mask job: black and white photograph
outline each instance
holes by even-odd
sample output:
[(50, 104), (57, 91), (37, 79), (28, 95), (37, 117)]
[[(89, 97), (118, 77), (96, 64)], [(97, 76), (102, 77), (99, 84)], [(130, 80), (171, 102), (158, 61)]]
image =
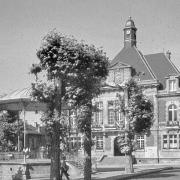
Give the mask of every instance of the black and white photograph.
[(180, 0), (174, 0), (28, 0), (0, 0), (0, 180), (124, 180), (128, 179), (137, 180), (180, 180), (180, 41)]

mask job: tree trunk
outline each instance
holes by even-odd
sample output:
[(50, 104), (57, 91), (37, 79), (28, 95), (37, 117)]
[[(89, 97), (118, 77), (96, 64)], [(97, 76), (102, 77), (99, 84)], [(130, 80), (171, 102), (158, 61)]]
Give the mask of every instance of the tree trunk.
[(56, 96), (55, 103), (54, 116), (55, 120), (52, 126), (52, 131), (53, 129), (51, 143), (51, 147), (52, 145), (51, 154), (51, 165), (50, 180), (59, 180), (63, 179), (60, 176), (60, 126), (61, 110), (62, 91), (62, 80), (61, 78), (57, 78), (55, 79), (56, 89)]
[(61, 180), (60, 173), (60, 123), (58, 122), (54, 122), (53, 129), (54, 130), (52, 135), (51, 142), (51, 167), (50, 176), (50, 180)]
[(125, 172), (128, 173), (134, 173), (133, 165), (132, 154), (126, 154), (125, 157)]
[(86, 128), (84, 142), (84, 151), (85, 155), (84, 168), (84, 180), (91, 180), (92, 165), (91, 162), (91, 148), (92, 144), (91, 135), (91, 123), (92, 109), (92, 105), (90, 102), (88, 106), (87, 104), (87, 111)]
[(84, 180), (91, 180), (91, 173), (92, 169), (91, 162), (91, 143), (88, 139), (87, 141), (87, 137), (85, 137), (84, 145), (85, 143), (86, 145), (84, 147), (85, 158), (84, 165)]

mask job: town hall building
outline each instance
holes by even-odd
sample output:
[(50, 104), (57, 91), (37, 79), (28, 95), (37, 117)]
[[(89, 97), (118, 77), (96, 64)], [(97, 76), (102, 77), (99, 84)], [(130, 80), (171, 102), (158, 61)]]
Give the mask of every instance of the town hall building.
[(134, 22), (130, 17), (127, 21), (124, 28), (124, 46), (120, 52), (116, 55), (114, 59), (110, 61), (109, 71), (109, 75), (106, 82), (106, 85), (102, 87), (102, 94), (94, 100), (100, 111), (94, 113), (92, 129), (92, 136), (95, 142), (93, 149), (92, 155), (121, 156), (125, 155), (118, 152), (115, 141), (120, 132), (122, 131), (124, 123), (124, 118), (119, 115), (117, 116), (115, 112), (115, 106), (117, 99), (117, 94), (120, 93), (117, 86), (125, 82), (133, 76), (134, 71), (139, 74), (138, 79), (139, 84), (145, 87), (144, 94), (153, 102), (154, 110), (154, 121), (150, 135), (142, 134), (137, 136), (138, 149), (134, 153), (135, 158), (139, 163), (148, 161), (157, 162), (180, 160), (180, 116), (180, 84), (179, 82), (180, 72), (171, 60), (171, 54), (168, 50), (167, 54), (160, 53), (144, 55), (137, 47), (137, 42), (136, 33), (137, 29)]

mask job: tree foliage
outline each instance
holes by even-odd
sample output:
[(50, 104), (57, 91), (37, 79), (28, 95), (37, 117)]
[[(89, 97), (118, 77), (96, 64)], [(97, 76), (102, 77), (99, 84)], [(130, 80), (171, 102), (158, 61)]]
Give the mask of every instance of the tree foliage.
[[(118, 144), (122, 152), (123, 150), (124, 152), (125, 153), (130, 153), (134, 150), (135, 144), (135, 135), (140, 134), (144, 134), (149, 132), (151, 127), (153, 123), (153, 119), (154, 115), (153, 110), (153, 105), (149, 98), (144, 95), (143, 92), (143, 87), (139, 86), (135, 80), (133, 79), (132, 79), (127, 82), (123, 88), (125, 94), (124, 98), (119, 96), (120, 110), (124, 115), (127, 121), (126, 130), (125, 128), (126, 134), (122, 133), (119, 137), (117, 141)], [(123, 144), (128, 144), (127, 146), (123, 146)]]
[[(108, 68), (108, 61), (106, 56), (102, 49), (98, 49), (93, 45), (88, 45), (82, 41), (78, 42), (74, 37), (64, 35), (55, 31), (52, 31), (44, 37), (43, 41), (41, 46), (37, 52), (37, 56), (40, 61), (38, 64), (34, 64), (31, 69), (31, 73), (35, 74), (36, 78), (36, 82), (32, 84), (33, 91), (32, 94), (33, 99), (47, 104), (48, 108), (44, 119), (49, 128), (53, 128), (51, 129), (52, 135), (55, 131), (57, 136), (61, 135), (57, 128), (57, 122), (61, 122), (58, 125), (59, 131), (60, 131), (62, 124), (63, 119), (61, 115), (62, 114), (61, 107), (64, 102), (67, 105), (76, 109), (81, 109), (79, 121), (79, 126), (82, 132), (83, 132), (87, 135), (86, 139), (90, 138), (91, 130), (90, 121), (91, 123), (91, 101), (94, 97), (100, 93), (100, 85), (103, 78), (105, 78), (108, 73), (107, 66)], [(38, 80), (38, 75), (39, 73), (43, 74), (41, 80)]]
[[(38, 58), (40, 59), (40, 63), (33, 66), (31, 70), (34, 74), (44, 70), (47, 72), (47, 80), (52, 83), (37, 84), (40, 86), (33, 86), (39, 91), (32, 95), (39, 99), (37, 100), (48, 102), (52, 102), (55, 90), (54, 83), (54, 79), (59, 78), (63, 78), (63, 87), (64, 87), (62, 95), (64, 100), (67, 100), (74, 105), (78, 105), (87, 103), (87, 99), (90, 97), (91, 99), (100, 92), (98, 87), (101, 81), (107, 74), (107, 70), (108, 62), (106, 57), (102, 49), (96, 49), (95, 46), (85, 44), (83, 41), (79, 42), (72, 37), (69, 37), (56, 32), (52, 31), (44, 38), (41, 46), (37, 53)], [(90, 81), (92, 83), (86, 83)]]
[(145, 133), (145, 132), (149, 131), (153, 123), (153, 119), (154, 115), (153, 110), (153, 105), (149, 98), (143, 94), (143, 90), (142, 87), (138, 86), (137, 82), (135, 80), (131, 79), (127, 85), (128, 97), (128, 105), (126, 108), (126, 110), (129, 121), (130, 130), (135, 134)]
[(0, 116), (0, 146), (2, 147), (2, 151), (15, 151), (17, 146), (18, 133), (20, 135), (22, 135), (23, 126), (23, 122), (19, 118), (18, 112), (12, 111), (1, 111)]

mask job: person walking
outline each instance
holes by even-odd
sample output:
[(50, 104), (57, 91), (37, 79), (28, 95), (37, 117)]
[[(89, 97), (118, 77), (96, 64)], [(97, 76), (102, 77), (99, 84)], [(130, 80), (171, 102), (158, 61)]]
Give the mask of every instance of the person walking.
[(65, 156), (61, 159), (63, 159), (61, 166), (61, 180), (64, 173), (64, 175), (65, 175), (67, 180), (70, 180), (68, 172), (69, 166), (67, 165), (65, 159), (66, 161), (66, 157)]

